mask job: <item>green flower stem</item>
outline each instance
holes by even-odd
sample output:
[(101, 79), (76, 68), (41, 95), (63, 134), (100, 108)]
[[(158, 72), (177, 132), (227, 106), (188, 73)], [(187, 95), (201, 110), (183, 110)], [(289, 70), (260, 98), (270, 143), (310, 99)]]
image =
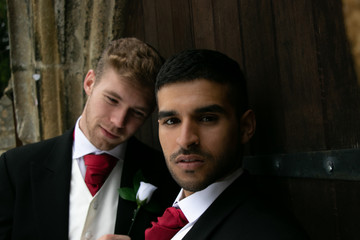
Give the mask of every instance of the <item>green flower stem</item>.
[(136, 210), (134, 212), (133, 219), (132, 217), (132, 222), (129, 229), (128, 234), (129, 237), (130, 235), (130, 233), (133, 227), (133, 225), (135, 221), (137, 215), (141, 207), (141, 205), (138, 205)]

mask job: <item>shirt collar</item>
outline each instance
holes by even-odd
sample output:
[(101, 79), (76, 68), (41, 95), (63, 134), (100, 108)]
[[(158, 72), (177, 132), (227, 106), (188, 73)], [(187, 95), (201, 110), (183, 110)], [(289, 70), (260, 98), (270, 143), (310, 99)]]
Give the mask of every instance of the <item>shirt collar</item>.
[(243, 173), (243, 169), (239, 167), (239, 169), (221, 181), (213, 183), (206, 188), (200, 191), (196, 192), (189, 196), (185, 198), (183, 194), (183, 189), (181, 189), (173, 205), (175, 207), (179, 207), (183, 212), (186, 217), (190, 223), (197, 220), (207, 209), (224, 190), (237, 178)]
[(76, 123), (74, 131), (74, 135), (73, 154), (73, 159), (77, 159), (91, 153), (98, 154), (107, 153), (115, 157), (120, 160), (120, 159), (124, 159), (127, 142), (125, 142), (108, 151), (103, 151), (96, 148), (87, 138), (84, 134), (79, 127), (79, 122), (81, 118), (82, 117), (79, 117)]

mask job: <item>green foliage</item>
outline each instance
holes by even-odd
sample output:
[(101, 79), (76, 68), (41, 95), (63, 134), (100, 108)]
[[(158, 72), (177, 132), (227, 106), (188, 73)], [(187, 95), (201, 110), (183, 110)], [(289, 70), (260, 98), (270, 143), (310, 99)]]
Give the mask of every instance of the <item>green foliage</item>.
[(123, 187), (118, 190), (121, 198), (125, 199), (126, 200), (136, 202), (136, 194), (133, 188), (129, 188)]
[(7, 16), (7, 11), (6, 0), (0, 0), (0, 98), (3, 94), (4, 89), (7, 85), (10, 78), (10, 63), (9, 48), (10, 50), (9, 43), (8, 31)]
[(133, 179), (133, 188), (128, 188), (124, 187), (119, 189), (119, 191), (120, 197), (126, 200), (136, 202), (136, 194), (140, 186), (140, 182), (143, 181), (145, 181), (145, 179), (142, 174), (141, 170), (139, 170), (135, 175)]

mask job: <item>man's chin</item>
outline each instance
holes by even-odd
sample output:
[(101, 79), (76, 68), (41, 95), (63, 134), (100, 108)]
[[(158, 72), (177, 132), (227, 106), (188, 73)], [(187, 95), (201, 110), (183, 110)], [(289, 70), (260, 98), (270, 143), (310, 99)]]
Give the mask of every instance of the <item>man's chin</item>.
[(211, 183), (212, 182), (206, 181), (202, 181), (195, 179), (188, 179), (186, 180), (175, 177), (175, 180), (180, 187), (189, 192), (197, 192), (202, 190), (208, 187)]
[(120, 144), (122, 143), (115, 142), (113, 143), (108, 141), (102, 140), (101, 140), (97, 142), (97, 144), (92, 143), (94, 144), (93, 145), (97, 148), (102, 151), (108, 151), (114, 148)]

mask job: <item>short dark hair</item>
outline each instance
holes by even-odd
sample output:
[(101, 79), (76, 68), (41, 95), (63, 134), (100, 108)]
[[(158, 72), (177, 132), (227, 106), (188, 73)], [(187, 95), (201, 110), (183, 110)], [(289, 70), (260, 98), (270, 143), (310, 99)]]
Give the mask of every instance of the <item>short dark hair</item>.
[(204, 49), (193, 49), (183, 51), (167, 59), (161, 68), (157, 76), (155, 87), (156, 93), (164, 86), (171, 83), (192, 81), (200, 78), (229, 86), (228, 87), (230, 101), (235, 108), (240, 117), (248, 108), (246, 81), (238, 63), (234, 60), (224, 54), (217, 51)]

